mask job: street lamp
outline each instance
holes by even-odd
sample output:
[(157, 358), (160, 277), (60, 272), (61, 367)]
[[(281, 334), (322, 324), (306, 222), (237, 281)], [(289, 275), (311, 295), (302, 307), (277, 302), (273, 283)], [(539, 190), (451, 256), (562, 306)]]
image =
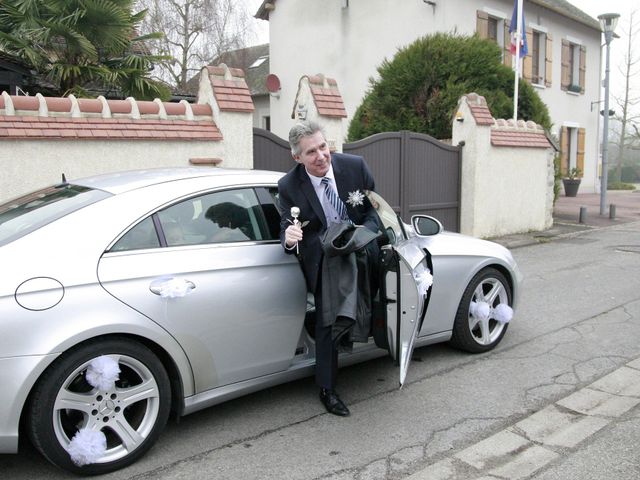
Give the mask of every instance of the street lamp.
[[(605, 36), (606, 50), (605, 79), (605, 83), (604, 112), (609, 112), (609, 87), (610, 57), (610, 44), (613, 37), (613, 33), (620, 15), (616, 13), (599, 14), (598, 19)], [(608, 180), (607, 162), (608, 152), (608, 123), (609, 115), (604, 114), (603, 132), (602, 159), (601, 189), (600, 200), (600, 215), (605, 215), (606, 203), (606, 196)]]

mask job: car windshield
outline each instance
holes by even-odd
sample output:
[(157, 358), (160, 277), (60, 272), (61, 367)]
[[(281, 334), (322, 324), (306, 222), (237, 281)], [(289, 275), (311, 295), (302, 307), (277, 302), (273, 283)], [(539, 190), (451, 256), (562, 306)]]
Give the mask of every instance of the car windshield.
[(70, 213), (111, 195), (104, 191), (66, 183), (45, 188), (15, 199), (0, 205), (0, 246), (7, 244), (41, 227)]

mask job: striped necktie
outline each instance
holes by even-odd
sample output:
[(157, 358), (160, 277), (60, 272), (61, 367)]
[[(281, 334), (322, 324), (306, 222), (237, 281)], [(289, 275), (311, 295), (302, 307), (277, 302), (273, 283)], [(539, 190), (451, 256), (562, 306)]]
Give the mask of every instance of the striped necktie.
[(346, 221), (351, 223), (347, 211), (346, 207), (335, 191), (330, 184), (332, 180), (328, 177), (323, 177), (321, 182), (324, 186), (324, 192), (327, 198), (338, 214), (342, 221)]

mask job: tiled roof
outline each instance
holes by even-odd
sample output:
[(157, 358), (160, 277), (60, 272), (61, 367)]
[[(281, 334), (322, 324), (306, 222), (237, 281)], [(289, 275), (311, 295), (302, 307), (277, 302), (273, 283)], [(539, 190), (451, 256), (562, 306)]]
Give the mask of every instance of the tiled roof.
[(73, 97), (13, 96), (3, 94), (0, 98), (0, 140), (23, 139), (73, 139), (182, 140), (217, 141), (223, 140), (221, 133), (213, 119), (210, 105), (196, 105), (165, 103), (158, 101), (148, 102), (131, 100), (77, 99)]
[[(266, 78), (269, 73), (269, 44), (263, 44), (225, 52), (208, 65), (214, 66), (223, 63), (230, 68), (242, 69), (245, 73), (245, 80), (252, 96), (261, 95), (268, 95), (269, 93), (266, 87)], [(191, 78), (187, 83), (186, 89), (186, 93), (197, 94), (199, 86), (200, 72)], [(252, 67), (259, 58), (264, 58), (264, 61)]]
[(233, 68), (229, 68), (228, 70), (232, 77), (232, 79), (225, 78), (225, 66), (208, 66), (207, 68), (214, 94), (220, 110), (226, 111), (250, 112), (254, 111), (254, 107), (248, 87), (244, 79), (244, 73), (241, 69)]
[(326, 78), (321, 75), (317, 75), (308, 77), (310, 87), (314, 100), (316, 106), (320, 115), (331, 117), (347, 117), (347, 114), (342, 97), (338, 89), (336, 80), (331, 78)]
[(468, 105), (475, 120), (477, 125), (492, 125), (494, 121), (493, 117), (485, 101), (484, 97), (478, 95), (474, 93), (469, 93), (471, 94), (466, 95)]
[[(600, 30), (599, 22), (566, 0), (527, 0), (534, 4), (541, 6), (573, 20), (595, 29)], [(255, 18), (269, 21), (269, 13), (275, 9), (276, 0), (263, 0), (254, 16)], [(475, 9), (473, 9), (474, 14), (475, 16)]]
[(593, 18), (566, 0), (528, 0), (532, 3), (541, 6), (561, 15), (574, 20), (582, 24), (597, 30), (601, 32), (599, 21)]
[(495, 120), (492, 116), (484, 97), (475, 93), (471, 93), (464, 96), (467, 104), (475, 121), (477, 126), (489, 126), (491, 129), (491, 145), (498, 147), (515, 147), (548, 148), (552, 147), (546, 136), (544, 129), (533, 121), (529, 121), (519, 120), (519, 121), (499, 119)]
[[(495, 127), (491, 131), (491, 145), (498, 147), (513, 147), (550, 148), (551, 146), (543, 130), (538, 125), (533, 122), (518, 121), (517, 123), (512, 121), (498, 120)], [(508, 125), (505, 129), (503, 125)]]

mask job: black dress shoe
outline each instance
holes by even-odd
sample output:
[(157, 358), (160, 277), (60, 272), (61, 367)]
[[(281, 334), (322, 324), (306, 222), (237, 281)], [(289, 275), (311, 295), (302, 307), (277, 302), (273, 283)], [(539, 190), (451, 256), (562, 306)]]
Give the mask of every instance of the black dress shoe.
[(320, 391), (320, 399), (323, 404), (328, 412), (335, 415), (342, 416), (347, 416), (350, 414), (349, 410), (334, 390), (330, 390), (322, 388)]

